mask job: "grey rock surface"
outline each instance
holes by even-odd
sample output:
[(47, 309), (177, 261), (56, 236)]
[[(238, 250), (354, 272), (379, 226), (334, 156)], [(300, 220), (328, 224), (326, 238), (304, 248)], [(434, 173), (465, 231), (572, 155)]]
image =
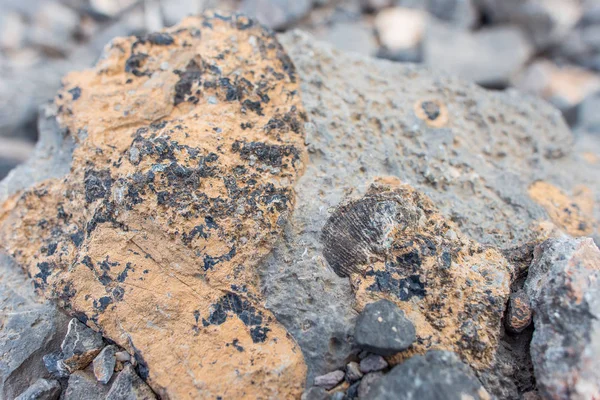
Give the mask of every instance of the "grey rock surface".
[(380, 355), (387, 356), (392, 355), (408, 348), (416, 339), (416, 334), (414, 326), (411, 321), (406, 318), (403, 312), (393, 303), (388, 300), (381, 300), (374, 303), (368, 304), (357, 318), (354, 337), (356, 343), (360, 348)]
[(385, 400), (411, 399), (430, 400), (462, 400), (466, 398), (486, 400), (489, 396), (471, 369), (461, 361), (454, 353), (439, 351), (430, 351), (423, 356), (419, 355), (413, 357), (403, 363), (396, 366), (387, 374), (374, 384), (368, 394), (370, 399)]
[(576, 128), (587, 133), (592, 133), (596, 135), (600, 135), (600, 114), (597, 112), (600, 107), (600, 92), (597, 92), (585, 98), (582, 103), (579, 104), (577, 111), (576, 124)]
[[(334, 275), (323, 257), (319, 237), (331, 209), (350, 196), (362, 195), (376, 176), (392, 175), (426, 193), (447, 217), (458, 225), (462, 231), (482, 243), (510, 250), (538, 238), (540, 222), (551, 220), (547, 210), (529, 196), (529, 189), (535, 181), (547, 182), (570, 195), (577, 184), (585, 185), (594, 193), (600, 193), (597, 177), (600, 165), (583, 163), (581, 154), (594, 146), (593, 138), (582, 148), (573, 138), (559, 111), (544, 102), (514, 91), (491, 92), (459, 79), (411, 65), (402, 65), (339, 52), (303, 33), (291, 32), (279, 37), (298, 69), (304, 103), (309, 119), (306, 128), (310, 161), (296, 188), (296, 205), (281, 239), (263, 265), (262, 278), (268, 306), (300, 344), (308, 367), (308, 385), (317, 376), (344, 367), (358, 352), (352, 338), (356, 314), (349, 280)], [(520, 397), (507, 369), (492, 366), (479, 374), (487, 375), (508, 398)], [(427, 100), (436, 100), (441, 105), (440, 116), (433, 121), (419, 117), (418, 105)], [(600, 211), (597, 207), (588, 218), (597, 221)]]
[(600, 251), (591, 239), (574, 239), (565, 237), (546, 241), (536, 248), (534, 260), (530, 268), (525, 287), (530, 298), (534, 312), (534, 331), (531, 346), (531, 354), (538, 388), (544, 398), (594, 399), (600, 395)]
[(39, 378), (51, 377), (49, 373), (44, 367), (43, 356), (48, 353), (59, 350), (61, 341), (66, 331), (68, 319), (65, 315), (61, 314), (55, 306), (38, 298), (34, 292), (31, 280), (27, 278), (20, 268), (15, 265), (10, 257), (0, 252), (0, 398), (11, 399), (16, 397), (23, 392)]
[(67, 388), (64, 392), (61, 400), (79, 400), (83, 399), (90, 400), (105, 400), (108, 393), (111, 387), (98, 382), (97, 381), (92, 371), (88, 370), (79, 370), (70, 375)]
[(495, 27), (474, 32), (465, 31), (442, 24), (432, 23), (428, 25), (423, 47), (423, 62), (431, 68), (445, 71), (453, 75), (470, 80), (487, 87), (507, 87), (512, 77), (525, 65), (532, 54), (532, 48), (526, 38), (518, 29), (509, 27)]
[(103, 348), (93, 361), (93, 368), (94, 374), (99, 382), (106, 384), (111, 378), (113, 374), (116, 362), (115, 354), (117, 349), (117, 347), (113, 345), (110, 345)]
[(356, 393), (358, 399), (368, 399), (373, 398), (371, 393), (370, 393), (374, 385), (381, 380), (384, 375), (380, 372), (374, 372), (366, 375), (363, 378), (359, 383)]
[(104, 346), (104, 342), (101, 334), (88, 327), (74, 317), (69, 323), (67, 333), (61, 345), (64, 363), (71, 372), (83, 369), (87, 367), (101, 350)]
[(494, 23), (510, 23), (518, 26), (525, 31), (539, 50), (543, 50), (561, 41), (567, 35), (569, 31), (577, 22), (582, 14), (581, 2), (577, 0), (562, 0), (558, 1), (548, 0), (476, 0), (485, 15)]
[(59, 382), (55, 380), (48, 380), (40, 378), (31, 386), (24, 392), (19, 395), (15, 400), (55, 400), (59, 398), (61, 391), (61, 387)]
[(263, 24), (273, 29), (282, 29), (297, 21), (309, 13), (312, 7), (313, 0), (244, 0), (240, 7), (240, 11), (250, 16), (254, 17)]
[(336, 370), (321, 376), (317, 376), (314, 381), (314, 386), (322, 387), (328, 390), (333, 388), (339, 384), (344, 378), (344, 371)]
[(386, 361), (383, 357), (379, 355), (371, 354), (360, 361), (360, 371), (366, 374), (372, 372), (380, 371), (388, 367), (388, 363)]
[(152, 400), (157, 398), (149, 387), (136, 373), (131, 364), (127, 364), (117, 376), (112, 385), (109, 392), (106, 396), (106, 400), (119, 400), (123, 399), (132, 400)]
[(352, 383), (362, 378), (363, 374), (360, 370), (359, 364), (357, 362), (351, 361), (346, 367), (346, 373), (345, 377), (346, 381)]
[(63, 361), (61, 352), (55, 352), (43, 356), (43, 361), (46, 368), (53, 378), (67, 378), (70, 374), (70, 373)]

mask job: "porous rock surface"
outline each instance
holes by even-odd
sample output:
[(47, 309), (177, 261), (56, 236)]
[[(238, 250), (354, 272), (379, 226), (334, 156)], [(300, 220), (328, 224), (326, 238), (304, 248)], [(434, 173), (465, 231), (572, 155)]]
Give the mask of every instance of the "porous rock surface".
[(490, 395), (482, 386), (471, 369), (466, 365), (453, 353), (435, 350), (428, 352), (424, 355), (416, 355), (402, 364), (395, 367), (390, 372), (372, 386), (368, 393), (369, 398), (380, 400), (409, 399), (439, 400), (443, 399), (454, 400), (474, 399), (481, 400), (491, 400)]
[(170, 398), (217, 397), (287, 398), (300, 395), (306, 370), (299, 347), (262, 303), (256, 264), (269, 252), (295, 202), (292, 187), (304, 164), (303, 115), (294, 65), (271, 33), (244, 17), (226, 17), (216, 14), (186, 20), (171, 30), (142, 37), (113, 40), (95, 69), (68, 74), (56, 99), (57, 119), (76, 141), (70, 173), (63, 179), (47, 180), (7, 200), (0, 213), (2, 243), (33, 278), (37, 288), (91, 326), (135, 355), (140, 374), (160, 394)]
[(600, 394), (600, 251), (590, 238), (576, 239), (565, 237), (545, 241), (536, 248), (534, 260), (529, 271), (525, 287), (532, 304), (535, 328), (531, 344), (531, 353), (538, 387), (544, 398), (596, 399)]
[[(496, 288), (496, 302), (508, 298), (502, 282), (512, 274), (508, 264), (493, 247), (506, 254), (561, 231), (598, 240), (598, 163), (588, 155), (600, 149), (593, 139), (575, 143), (558, 111), (538, 100), (513, 92), (489, 92), (457, 79), (410, 65), (401, 65), (338, 52), (302, 33), (289, 33), (279, 37), (288, 58), (274, 39), (243, 19), (232, 22), (213, 16), (207, 23), (192, 19), (165, 34), (143, 39), (116, 39), (97, 69), (68, 76), (56, 112), (66, 134), (52, 134), (63, 151), (51, 151), (47, 158), (71, 172), (65, 177), (40, 184), (6, 200), (0, 212), (0, 235), (17, 261), (36, 278), (41, 290), (136, 356), (140, 374), (160, 394), (185, 396), (202, 386), (208, 395), (282, 397), (299, 394), (307, 368), (308, 380), (344, 367), (358, 351), (352, 340), (355, 318), (366, 302), (388, 296), (402, 308), (415, 310), (430, 301), (415, 295), (404, 301), (391, 292), (366, 290), (387, 264), (394, 268), (391, 282), (414, 271), (424, 278), (407, 282), (412, 291), (439, 292), (442, 278), (424, 279), (444, 261), (442, 246), (434, 251), (418, 236), (412, 246), (424, 267), (410, 263), (407, 267), (390, 256), (404, 254), (397, 247), (373, 253), (373, 275), (351, 273), (353, 280), (338, 275), (324, 255), (323, 227), (337, 210), (373, 196), (396, 196), (393, 201), (425, 217), (422, 223), (453, 227), (447, 237), (434, 237), (434, 243), (449, 243), (475, 250), (475, 255), (450, 260), (453, 268), (482, 278), (476, 282)], [(498, 334), (503, 303), (488, 312), (490, 327), (474, 320), (471, 332), (483, 332), (486, 345), (501, 344), (479, 356), (452, 338), (445, 344), (472, 366), (490, 393), (501, 398), (520, 398), (512, 377), (517, 366)], [(448, 319), (414, 320), (418, 332), (424, 321), (442, 331)], [(269, 101), (257, 92), (265, 94), (258, 69), (264, 72)], [(67, 161), (70, 141), (76, 142), (72, 165)], [(259, 89), (249, 89), (235, 74), (240, 74)], [(398, 178), (382, 180), (368, 193), (374, 180), (385, 175)], [(17, 187), (18, 170), (8, 180)], [(252, 385), (253, 377), (261, 382), (260, 388)], [(245, 371), (231, 379), (229, 372)]]

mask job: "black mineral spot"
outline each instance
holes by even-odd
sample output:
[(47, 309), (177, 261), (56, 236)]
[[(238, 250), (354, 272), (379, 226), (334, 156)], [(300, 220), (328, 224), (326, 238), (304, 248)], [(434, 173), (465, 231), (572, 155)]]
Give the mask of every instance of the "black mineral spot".
[(160, 32), (153, 32), (155, 33), (150, 33), (146, 38), (149, 42), (155, 45), (164, 45), (162, 46), (170, 45), (174, 43), (174, 40), (172, 36), (166, 33)]
[(105, 296), (101, 297), (98, 301), (94, 300), (93, 305), (97, 310), (101, 312), (105, 311), (109, 304), (110, 305), (113, 301), (112, 297)]
[(52, 263), (46, 262), (41, 262), (37, 264), (37, 269), (38, 267), (39, 271), (34, 277), (39, 279), (43, 282), (43, 286), (47, 284), (47, 279), (55, 268), (57, 266)]
[(260, 101), (252, 101), (248, 99), (244, 100), (242, 104), (243, 104), (244, 108), (248, 109), (254, 112), (258, 115), (260, 116), (264, 115), (262, 107)]
[(174, 105), (177, 105), (183, 102), (187, 101), (188, 97), (192, 92), (192, 88), (194, 84), (200, 85), (201, 81), (202, 71), (200, 67), (194, 60), (190, 60), (183, 72), (179, 71), (173, 71), (181, 77), (175, 86), (175, 90)]
[(112, 181), (109, 170), (98, 170), (88, 169), (85, 173), (84, 181), (85, 185), (85, 190), (86, 202), (90, 203), (98, 199), (103, 199), (108, 197), (111, 189)]
[(77, 100), (80, 98), (81, 94), (81, 89), (78, 87), (76, 87), (70, 90), (69, 91), (69, 92), (72, 96), (73, 101)]
[(132, 73), (136, 76), (140, 77), (148, 74), (148, 71), (141, 71), (140, 69), (145, 60), (148, 58), (148, 55), (143, 53), (132, 53), (130, 57), (127, 60), (125, 64), (125, 72)]
[(441, 113), (439, 105), (435, 102), (431, 101), (426, 101), (421, 104), (422, 108), (426, 115), (427, 115), (428, 119), (432, 121), (437, 119)]
[(83, 242), (84, 238), (84, 232), (82, 231), (78, 231), (75, 233), (70, 235), (70, 237), (75, 246), (79, 248)]

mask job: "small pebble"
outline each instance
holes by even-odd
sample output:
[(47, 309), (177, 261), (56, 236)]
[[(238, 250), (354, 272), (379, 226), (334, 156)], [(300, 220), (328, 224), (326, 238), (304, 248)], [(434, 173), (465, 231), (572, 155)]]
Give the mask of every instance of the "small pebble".
[(316, 377), (314, 381), (314, 386), (322, 387), (328, 390), (332, 389), (336, 386), (343, 380), (345, 375), (343, 371), (337, 370), (321, 376)]
[(120, 362), (124, 362), (129, 361), (131, 357), (130, 356), (128, 352), (124, 351), (120, 351), (115, 353), (116, 360)]
[(381, 356), (372, 354), (360, 361), (360, 371), (366, 374), (370, 372), (379, 371), (383, 370), (383, 369), (387, 368), (388, 364), (385, 359)]
[(113, 374), (116, 362), (115, 354), (117, 349), (115, 345), (111, 345), (105, 347), (96, 357), (93, 361), (93, 369), (96, 379), (100, 382), (104, 384), (108, 383), (111, 378)]
[(346, 380), (351, 383), (352, 383), (362, 378), (363, 374), (360, 370), (360, 367), (358, 363), (353, 361), (353, 362), (348, 363), (348, 364), (346, 368)]

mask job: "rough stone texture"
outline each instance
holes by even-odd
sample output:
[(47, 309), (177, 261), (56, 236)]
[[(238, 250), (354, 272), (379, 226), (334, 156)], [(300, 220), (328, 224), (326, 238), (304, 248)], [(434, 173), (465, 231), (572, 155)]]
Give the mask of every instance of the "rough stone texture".
[(373, 398), (370, 392), (374, 384), (378, 382), (384, 375), (380, 372), (373, 372), (375, 373), (370, 373), (364, 376), (360, 382), (357, 389), (357, 395), (359, 399), (368, 399)]
[(62, 352), (55, 352), (43, 356), (43, 362), (47, 370), (53, 378), (68, 378), (70, 373), (62, 358)]
[[(352, 343), (354, 320), (361, 307), (354, 308), (355, 297), (348, 279), (336, 276), (322, 255), (321, 231), (330, 214), (341, 202), (362, 197), (375, 177), (393, 175), (429, 196), (444, 217), (452, 221), (467, 235), (482, 244), (495, 246), (507, 251), (568, 229), (577, 234), (600, 238), (597, 222), (600, 212), (598, 201), (599, 148), (594, 138), (586, 136), (574, 142), (558, 111), (544, 103), (513, 91), (489, 92), (460, 80), (410, 65), (401, 65), (340, 53), (306, 35), (291, 32), (280, 38), (296, 67), (309, 122), (305, 124), (309, 158), (305, 173), (296, 184), (295, 207), (283, 229), (283, 235), (260, 268), (267, 307), (301, 345), (311, 378), (345, 366), (357, 352)], [(519, 397), (519, 391), (511, 382), (515, 367), (510, 355), (478, 374), (487, 377), (486, 384), (507, 399)], [(54, 168), (40, 168), (38, 173), (48, 174), (60, 167), (68, 173), (70, 166), (68, 159)], [(143, 242), (146, 247), (169, 242), (159, 235), (157, 240)], [(148, 363), (144, 353), (126, 345), (127, 349)], [(76, 130), (65, 134), (62, 140), (71, 141), (78, 135)], [(117, 127), (115, 137), (125, 141), (129, 136), (117, 134), (128, 129)], [(220, 364), (211, 369), (222, 380)], [(200, 26), (203, 35), (209, 35), (210, 29)], [(16, 185), (18, 170), (9, 181)], [(237, 320), (230, 313), (226, 325)], [(233, 339), (225, 350), (234, 350)], [(127, 165), (129, 156), (126, 152), (122, 162)], [(157, 252), (172, 253), (161, 247)], [(119, 90), (120, 95), (127, 96), (127, 91)], [(219, 348), (219, 360), (225, 356)]]
[(352, 383), (362, 378), (363, 374), (360, 370), (359, 364), (357, 362), (351, 361), (346, 367), (346, 373), (345, 377), (346, 381)]
[(305, 156), (302, 109), (294, 65), (271, 33), (244, 17), (226, 17), (216, 14), (201, 18), (191, 18), (168, 31), (138, 38), (114, 39), (96, 69), (68, 75), (56, 100), (59, 120), (77, 142), (70, 174), (63, 180), (49, 180), (8, 199), (0, 212), (2, 242), (34, 278), (38, 289), (136, 356), (141, 376), (161, 395), (172, 397), (201, 395), (209, 397), (292, 397), (301, 393), (306, 369), (299, 348), (270, 312), (263, 308), (256, 265), (270, 250), (294, 205), (293, 183), (302, 172)]
[[(580, 193), (593, 204), (597, 204), (599, 163), (582, 162), (587, 153), (600, 153), (592, 139), (575, 143), (559, 112), (545, 103), (514, 91), (490, 92), (458, 79), (410, 65), (402, 65), (341, 53), (300, 33), (288, 33), (280, 38), (297, 67), (301, 81), (302, 97), (310, 121), (307, 125), (307, 138), (310, 160), (305, 173), (296, 186), (297, 196), (295, 210), (280, 242), (266, 261), (263, 276), (268, 306), (300, 344), (309, 368), (309, 378), (344, 367), (354, 351), (350, 339), (356, 313), (347, 279), (337, 277), (327, 266), (319, 239), (321, 231), (332, 210), (349, 196), (360, 197), (376, 176), (394, 175), (430, 196), (443, 215), (455, 222), (463, 232), (481, 243), (509, 250), (566, 229), (565, 217), (568, 213), (559, 203), (544, 206), (554, 215), (552, 224), (539, 196), (530, 197), (528, 190), (535, 182), (544, 181), (572, 200), (574, 193)], [(501, 398), (519, 398), (518, 388), (512, 382), (512, 375), (518, 366), (509, 353), (484, 372), (493, 391), (501, 393)], [(572, 217), (586, 224), (586, 231), (575, 231), (576, 235), (598, 235), (597, 224), (600, 207), (582, 209)], [(435, 118), (429, 119), (422, 106), (425, 101), (430, 115), (440, 114)], [(573, 190), (578, 184), (587, 187), (588, 193)]]
[(108, 393), (111, 387), (98, 382), (97, 381), (92, 371), (88, 370), (79, 370), (70, 375), (67, 387), (63, 393), (61, 400), (79, 400), (83, 399), (90, 400), (105, 400)]
[(83, 369), (87, 367), (101, 350), (104, 346), (104, 342), (101, 334), (91, 329), (79, 321), (74, 317), (69, 323), (67, 333), (61, 345), (62, 357), (64, 364), (70, 372)]
[[(373, 184), (363, 197), (339, 205), (326, 223), (322, 230), (323, 255), (330, 267), (340, 276), (349, 276), (356, 296), (357, 307), (362, 308), (375, 300), (386, 299), (398, 306), (415, 325), (417, 340), (410, 352), (398, 353), (397, 361), (414, 352), (434, 348), (441, 348), (456, 351), (478, 369), (489, 367), (493, 359), (500, 332), (499, 325), (504, 313), (504, 305), (509, 294), (511, 267), (497, 250), (484, 247), (463, 235), (453, 223), (444, 219), (428, 198), (407, 185), (400, 184), (392, 179), (382, 179)], [(358, 331), (361, 342), (365, 337)]]
[(137, 375), (131, 364), (127, 364), (117, 376), (112, 385), (109, 392), (106, 396), (106, 400), (119, 400), (125, 398), (129, 400), (151, 400), (156, 399), (155, 395), (145, 382)]
[(534, 324), (535, 328), (531, 345), (531, 352), (537, 384), (541, 394), (546, 398), (594, 399), (600, 397), (600, 315), (600, 251), (591, 239), (574, 239), (565, 237), (557, 239), (551, 239), (536, 247), (534, 260), (530, 268), (525, 287), (530, 298), (534, 312)]
[(104, 348), (96, 357), (93, 362), (93, 368), (94, 374), (99, 382), (106, 384), (111, 378), (113, 374), (116, 362), (115, 354), (117, 349), (117, 347), (113, 345), (109, 345)]
[(525, 65), (532, 53), (532, 47), (518, 29), (513, 27), (495, 27), (473, 32), (463, 31), (446, 25), (433, 23), (428, 25), (423, 47), (423, 61), (431, 68), (445, 71), (451, 74), (470, 80), (487, 87), (507, 87), (513, 76)]
[(510, 295), (505, 321), (506, 327), (512, 332), (519, 333), (526, 329), (530, 325), (532, 318), (532, 311), (529, 298), (523, 290), (520, 290)]
[(14, 398), (24, 391), (39, 378), (50, 377), (49, 372), (45, 369), (42, 357), (46, 354), (60, 349), (60, 344), (67, 328), (68, 318), (59, 312), (56, 307), (44, 301), (34, 294), (31, 280), (26, 277), (12, 261), (10, 257), (0, 251), (0, 398), (9, 399)]
[(371, 354), (360, 361), (360, 371), (366, 374), (371, 372), (380, 371), (388, 367), (388, 363), (386, 361), (382, 356)]
[(385, 356), (392, 355), (408, 348), (416, 339), (414, 326), (411, 321), (407, 319), (402, 311), (393, 303), (387, 300), (381, 300), (374, 303), (367, 304), (357, 319), (354, 336), (356, 344), (362, 349)]
[(315, 376), (314, 385), (319, 387), (323, 387), (328, 390), (333, 388), (339, 384), (344, 378), (344, 371), (336, 370), (324, 375), (316, 377)]
[(471, 369), (454, 354), (450, 352), (436, 351), (429, 351), (424, 356), (418, 355), (395, 367), (374, 384), (369, 393), (369, 398), (380, 400), (411, 399), (434, 400), (459, 400), (470, 399), (491, 400), (490, 396), (483, 387)]
[(61, 391), (61, 387), (59, 382), (55, 380), (38, 379), (37, 381), (24, 392), (18, 396), (15, 400), (55, 400), (59, 398)]

